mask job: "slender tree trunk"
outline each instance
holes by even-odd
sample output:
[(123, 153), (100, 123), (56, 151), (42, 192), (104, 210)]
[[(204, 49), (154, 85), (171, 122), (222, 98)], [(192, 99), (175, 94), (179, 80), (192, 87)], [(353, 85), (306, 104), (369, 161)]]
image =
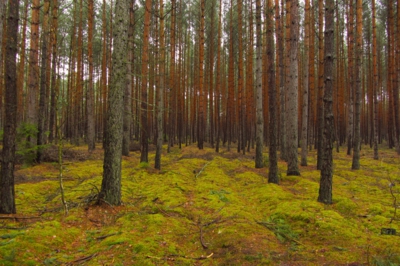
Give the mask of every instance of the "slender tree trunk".
[(333, 156), (332, 158), (334, 135), (335, 135), (334, 126), (333, 103), (333, 96), (334, 56), (334, 0), (325, 0), (325, 37), (324, 58), (325, 56), (324, 65), (324, 77), (325, 81), (324, 98), (324, 142), (321, 170), (321, 174), (318, 201), (327, 204), (332, 204), (332, 188), (333, 166)]
[(88, 0), (88, 50), (89, 72), (89, 76), (87, 92), (87, 139), (88, 149), (90, 152), (95, 150), (95, 117), (94, 100), (93, 67), (93, 42), (94, 20), (94, 0)]
[(174, 121), (174, 112), (172, 112), (173, 105), (172, 103), (174, 99), (175, 89), (175, 47), (176, 15), (176, 0), (171, 0), (171, 6), (170, 39), (170, 57), (169, 66), (170, 64), (169, 71), (169, 88), (170, 92), (167, 95), (170, 99), (168, 103), (168, 111), (169, 109), (168, 118), (169, 122), (168, 129), (168, 152), (170, 152), (170, 148), (172, 147), (173, 143)]
[(319, 49), (318, 58), (318, 88), (317, 111), (317, 117), (318, 121), (316, 130), (317, 134), (317, 169), (321, 171), (322, 163), (323, 148), (324, 146), (323, 142), (324, 118), (324, 108), (323, 104), (324, 104), (323, 100), (324, 88), (323, 89), (324, 81), (324, 48), (323, 29), (324, 25), (323, 20), (324, 22), (323, 15), (324, 17), (323, 4), (323, 0), (318, 1), (318, 13), (319, 19), (318, 26), (318, 51)]
[(198, 148), (203, 150), (204, 142), (204, 136), (206, 124), (205, 123), (205, 107), (204, 84), (204, 66), (203, 68), (204, 60), (204, 45), (205, 39), (204, 41), (205, 19), (205, 0), (200, 0), (200, 12), (199, 45), (199, 64), (198, 68), (199, 78), (199, 105), (198, 136)]
[(362, 90), (361, 86), (362, 70), (362, 64), (361, 60), (362, 56), (362, 0), (357, 0), (356, 18), (356, 34), (357, 32), (356, 41), (357, 46), (356, 49), (356, 66), (355, 77), (356, 81), (355, 102), (355, 115), (354, 139), (352, 169), (355, 170), (360, 169), (360, 149), (361, 143), (360, 128), (361, 120), (360, 122), (361, 116), (361, 100), (362, 94), (361, 96)]
[(18, 28), (19, 18), (19, 0), (9, 0), (8, 5), (7, 34), (5, 60), (6, 58), (5, 71), (5, 115), (3, 143), (0, 182), (0, 213), (9, 214), (16, 213), (15, 199), (14, 178), (16, 126), (17, 121), (17, 83), (16, 79), (17, 73), (16, 64)]
[(349, 87), (348, 117), (348, 122), (347, 145), (347, 155), (351, 155), (351, 151), (353, 146), (354, 139), (353, 141), (354, 134), (353, 136), (354, 128), (354, 112), (353, 93), (354, 89), (353, 88), (353, 84), (354, 76), (353, 78), (354, 70), (354, 66), (353, 60), (354, 54), (353, 50), (354, 46), (353, 44), (354, 40), (354, 21), (353, 0), (348, 0), (349, 11), (348, 20), (349, 20), (348, 25), (348, 62), (349, 84), (348, 89)]
[(58, 94), (59, 86), (58, 88), (57, 69), (57, 59), (58, 49), (57, 42), (58, 20), (58, 0), (52, 0), (52, 13), (51, 34), (52, 56), (51, 86), (50, 99), (49, 129), (49, 143), (53, 143), (56, 134), (58, 134), (56, 128), (56, 116), (57, 118), (56, 111), (57, 110), (56, 103), (56, 97)]
[(309, 45), (310, 47), (309, 38), (309, 24), (310, 4), (309, 0), (305, 0), (305, 21), (304, 25), (305, 29), (304, 52), (304, 56), (305, 62), (304, 62), (303, 89), (303, 93), (302, 116), (302, 129), (301, 152), (301, 166), (307, 166), (308, 142), (308, 112), (309, 108), (308, 104), (309, 98), (308, 68), (309, 62)]
[(79, 0), (78, 17), (78, 21), (77, 44), (75, 48), (76, 52), (76, 59), (77, 69), (75, 87), (74, 85), (75, 93), (75, 104), (73, 114), (74, 119), (73, 130), (73, 136), (72, 140), (73, 144), (79, 146), (80, 144), (80, 139), (82, 135), (81, 129), (83, 122), (82, 111), (83, 89), (83, 22), (83, 0)]
[(216, 106), (216, 112), (215, 110), (216, 116), (216, 152), (219, 152), (221, 131), (221, 124), (220, 117), (221, 119), (220, 110), (221, 101), (223, 96), (222, 97), (221, 70), (221, 49), (222, 27), (222, 0), (220, 0), (219, 7), (219, 14), (218, 35), (218, 39), (217, 58), (216, 79), (216, 98), (215, 102)]
[(128, 34), (128, 51), (127, 49), (128, 56), (127, 73), (126, 80), (126, 84), (124, 96), (124, 104), (123, 131), (123, 135), (122, 154), (125, 156), (129, 156), (130, 148), (131, 131), (132, 115), (131, 96), (132, 98), (132, 77), (133, 55), (133, 43), (134, 21), (134, 15), (133, 11), (135, 2), (134, 0), (130, 0), (130, 9), (129, 7), (130, 14)]
[(309, 15), (310, 21), (309, 25), (310, 29), (310, 33), (309, 60), (309, 64), (308, 68), (309, 80), (309, 109), (310, 110), (309, 117), (309, 125), (308, 129), (309, 133), (309, 150), (311, 150), (314, 142), (315, 144), (315, 132), (316, 118), (315, 95), (315, 34), (314, 32), (315, 28), (314, 24), (315, 21), (314, 10), (311, 10)]
[(104, 202), (113, 205), (121, 205), (121, 171), (122, 149), (123, 121), (123, 96), (126, 84), (126, 64), (128, 63), (126, 53), (128, 40), (129, 8), (129, 0), (116, 0), (115, 9), (115, 17), (117, 18), (114, 23), (114, 47), (112, 57), (113, 71), (111, 77), (111, 81), (109, 93), (106, 129), (107, 130), (105, 144), (103, 170), (103, 176), (101, 190), (98, 197), (99, 203)]
[[(28, 100), (27, 107), (27, 122), (32, 125), (37, 125), (37, 103), (39, 72), (39, 67), (38, 63), (39, 57), (38, 49), (39, 45), (39, 18), (40, 0), (33, 0), (32, 6), (31, 25), (30, 48), (29, 52), (28, 77), (28, 87), (27, 96)], [(36, 140), (34, 137), (30, 137), (30, 142), (32, 146), (36, 146)]]
[(49, 67), (47, 63), (48, 62), (47, 57), (48, 51), (47, 53), (49, 42), (49, 20), (50, 0), (44, 0), (43, 36), (41, 54), (42, 58), (41, 59), (41, 71), (40, 82), (39, 105), (38, 121), (37, 142), (37, 150), (36, 159), (38, 163), (41, 163), (42, 157), (42, 151), (43, 147), (42, 147), (45, 143), (45, 124), (46, 116), (45, 118), (46, 110), (46, 101), (47, 101), (46, 97), (47, 83), (46, 84), (47, 76), (47, 68)]
[[(242, 23), (243, 25), (242, 18), (242, 0), (237, 0), (237, 13), (238, 17), (237, 18), (238, 50), (238, 71), (237, 82), (238, 86), (237, 91), (238, 96), (237, 97), (238, 118), (237, 123), (238, 121), (238, 128), (237, 135), (238, 144), (237, 151), (240, 152), (243, 146), (243, 136), (244, 132), (243, 128), (244, 120), (244, 106), (243, 102), (244, 88), (243, 61), (243, 42), (242, 38), (243, 34)], [(243, 148), (243, 152), (245, 152), (244, 150)]]
[(287, 146), (288, 156), (288, 164), (287, 175), (300, 175), (298, 168), (298, 96), (298, 61), (297, 63), (298, 55), (298, 20), (298, 4), (299, 6), (298, 0), (287, 0), (287, 3), (290, 3), (290, 45), (289, 49), (290, 61), (289, 79), (287, 91), (287, 101), (288, 107), (287, 114), (289, 114), (287, 117), (287, 125), (288, 137), (287, 141), (288, 147)]
[(148, 140), (149, 136), (148, 134), (147, 105), (148, 97), (147, 90), (148, 86), (147, 84), (148, 78), (148, 74), (149, 56), (148, 47), (149, 49), (150, 24), (151, 0), (146, 0), (146, 6), (145, 10), (144, 23), (143, 39), (142, 58), (142, 73), (141, 96), (141, 155), (140, 162), (148, 162)]
[[(263, 98), (262, 75), (262, 40), (261, 17), (261, 1), (257, 0), (256, 3), (256, 144), (255, 167), (258, 168), (264, 168), (263, 149), (263, 144), (264, 142), (263, 137), (264, 133), (263, 131), (264, 127), (263, 110)], [(271, 15), (269, 11), (268, 16)]]
[(234, 73), (234, 46), (233, 41), (234, 43), (233, 30), (233, 0), (231, 0), (230, 12), (229, 25), (229, 51), (228, 74), (228, 94), (227, 101), (226, 124), (227, 149), (230, 152), (231, 143), (233, 138), (233, 134), (234, 122), (236, 120), (235, 111), (235, 102)]
[[(17, 126), (24, 121), (25, 108), (23, 103), (24, 95), (25, 70), (26, 48), (26, 42), (21, 40), (20, 47), (20, 52), (19, 56), (20, 60), (18, 66), (17, 91), (18, 105), (17, 122)], [(23, 20), (22, 24), (22, 40), (26, 40), (26, 36), (28, 16), (28, 0), (24, 0), (24, 13), (22, 20)], [(2, 19), (3, 15), (0, 15), (0, 36), (2, 36), (2, 30), (3, 26), (1, 25), (3, 20)], [(1, 63), (3, 62), (1, 52), (2, 54), (2, 49), (0, 49), (0, 72), (2, 69)], [(5, 5), (1, 2), (5, 2), (5, 0), (0, 0), (0, 9)], [(1, 73), (0, 75), (0, 80), (3, 80)]]
[(374, 155), (374, 159), (377, 160), (379, 159), (378, 148), (378, 99), (377, 95), (378, 85), (379, 80), (378, 79), (378, 70), (377, 53), (376, 18), (375, 0), (372, 0), (372, 39), (373, 37), (372, 44), (373, 67), (373, 108), (374, 106), (373, 113), (373, 118), (374, 122), (373, 124), (374, 138), (373, 143)]
[(163, 128), (164, 106), (164, 101), (165, 79), (165, 42), (164, 17), (163, 0), (160, 0), (159, 5), (159, 12), (160, 19), (159, 32), (160, 44), (159, 48), (160, 52), (159, 71), (159, 86), (157, 89), (157, 139), (155, 161), (155, 168), (161, 171), (161, 159), (163, 140)]
[[(397, 153), (400, 155), (400, 130), (399, 97), (399, 90), (400, 66), (399, 60), (400, 50), (400, 29), (398, 28), (400, 25), (399, 13), (400, 9), (399, 5), (399, 1), (397, 1), (397, 24), (394, 20), (392, 29), (393, 28), (394, 30), (396, 23), (397, 25), (396, 33), (395, 31), (392, 32), (393, 36), (392, 40), (396, 40), (393, 43), (393, 54), (392, 59), (393, 65), (392, 63), (393, 71), (392, 69), (393, 76), (392, 74), (393, 94), (393, 105), (394, 111), (393, 109), (395, 123), (394, 124), (395, 141)], [(392, 7), (394, 9), (395, 2)]]
[(287, 161), (287, 150), (286, 135), (287, 137), (286, 128), (286, 121), (285, 117), (286, 107), (286, 99), (285, 86), (286, 78), (285, 73), (286, 65), (284, 55), (284, 50), (285, 44), (283, 32), (284, 32), (284, 26), (283, 28), (284, 22), (284, 0), (281, 0), (282, 3), (281, 8), (280, 29), (277, 29), (278, 35), (277, 39), (279, 44), (278, 48), (279, 56), (280, 74), (279, 72), (281, 85), (280, 88), (280, 119), (279, 133), (280, 139), (280, 159)]
[(266, 38), (267, 50), (267, 61), (268, 85), (269, 115), (269, 119), (270, 123), (269, 128), (269, 165), (268, 182), (278, 184), (279, 182), (278, 168), (277, 147), (277, 139), (278, 141), (277, 132), (278, 121), (277, 112), (277, 103), (275, 78), (274, 53), (275, 49), (274, 44), (273, 28), (274, 29), (273, 23), (274, 9), (273, 4), (274, 6), (273, 0), (268, 0), (267, 15), (266, 19), (267, 21), (267, 34)]

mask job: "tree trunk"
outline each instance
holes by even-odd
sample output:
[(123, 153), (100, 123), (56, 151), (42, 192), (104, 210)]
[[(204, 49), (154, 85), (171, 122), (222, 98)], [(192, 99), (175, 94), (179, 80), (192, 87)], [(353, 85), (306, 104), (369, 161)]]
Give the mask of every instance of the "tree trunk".
[(101, 112), (102, 130), (103, 134), (102, 135), (103, 149), (105, 146), (106, 121), (107, 103), (108, 102), (107, 97), (108, 97), (107, 80), (107, 41), (106, 14), (106, 2), (107, 1), (103, 0), (102, 21), (102, 51), (101, 74), (101, 80), (102, 106)]
[(274, 53), (275, 49), (274, 48), (273, 23), (274, 9), (273, 4), (274, 6), (273, 0), (268, 0), (267, 18), (266, 16), (267, 24), (267, 34), (266, 39), (267, 45), (266, 49), (267, 53), (267, 65), (266, 65), (268, 77), (268, 81), (269, 119), (270, 123), (269, 128), (269, 165), (268, 182), (278, 184), (279, 182), (278, 168), (277, 147), (277, 128), (278, 124), (277, 113), (277, 103), (275, 78)]
[(57, 118), (56, 109), (57, 111), (56, 103), (56, 99), (58, 96), (58, 90), (59, 90), (57, 82), (58, 82), (57, 75), (57, 59), (58, 49), (57, 42), (58, 20), (58, 0), (52, 0), (51, 36), (52, 54), (52, 59), (51, 82), (50, 102), (49, 125), (49, 143), (53, 143), (54, 139), (56, 139), (56, 135), (58, 131), (56, 129), (56, 116)]
[(199, 78), (199, 103), (198, 138), (198, 148), (203, 150), (204, 144), (204, 136), (206, 124), (205, 123), (205, 104), (204, 81), (204, 66), (203, 68), (204, 60), (204, 45), (205, 39), (204, 41), (205, 19), (205, 0), (200, 0), (200, 12), (199, 45), (199, 64), (198, 68)]
[[(244, 116), (244, 110), (243, 97), (244, 93), (243, 86), (244, 81), (243, 70), (243, 43), (242, 38), (243, 40), (242, 17), (242, 0), (237, 0), (237, 21), (238, 55), (238, 59), (237, 90), (237, 103), (238, 117), (237, 121), (238, 123), (237, 138), (238, 142), (237, 151), (240, 152), (243, 146), (243, 136), (244, 132), (243, 128)], [(244, 148), (243, 151), (244, 153)]]
[(354, 137), (352, 169), (355, 170), (360, 169), (360, 151), (361, 139), (360, 135), (361, 113), (361, 101), (362, 95), (361, 97), (362, 90), (361, 86), (362, 72), (362, 64), (361, 60), (362, 56), (362, 0), (357, 0), (356, 3), (357, 8), (356, 11), (356, 34), (357, 32), (356, 41), (356, 60), (355, 64), (357, 68), (355, 72), (356, 85), (355, 98), (355, 102), (354, 133)]
[[(373, 37), (372, 44), (373, 67), (373, 108), (374, 106), (373, 113), (373, 124), (374, 138), (373, 143), (374, 155), (374, 159), (377, 160), (379, 159), (378, 148), (378, 100), (377, 96), (378, 84), (379, 80), (378, 79), (378, 71), (377, 52), (376, 19), (375, 0), (372, 0), (372, 39)], [(398, 4), (400, 7), (399, 3)]]
[(222, 97), (221, 74), (221, 49), (222, 27), (222, 0), (220, 0), (219, 8), (218, 41), (217, 56), (216, 81), (216, 98), (215, 102), (216, 106), (216, 128), (215, 126), (216, 134), (216, 152), (219, 152), (221, 131), (221, 124), (220, 119), (221, 117), (220, 112), (220, 108)]
[(128, 51), (127, 49), (128, 56), (127, 73), (126, 80), (126, 84), (124, 96), (124, 105), (123, 128), (123, 138), (122, 151), (122, 155), (129, 156), (130, 148), (131, 131), (132, 115), (132, 107), (131, 102), (132, 94), (132, 77), (133, 55), (133, 43), (134, 21), (134, 6), (135, 2), (134, 0), (130, 0), (129, 14), (130, 12), (128, 35)]
[(159, 32), (160, 44), (159, 48), (160, 52), (159, 73), (159, 86), (157, 89), (157, 141), (156, 145), (155, 166), (156, 169), (161, 170), (161, 159), (163, 140), (163, 128), (164, 106), (164, 101), (165, 79), (165, 44), (164, 17), (163, 0), (160, 0), (159, 7), (160, 13), (159, 15), (160, 19)]
[[(39, 57), (38, 49), (39, 43), (39, 13), (41, 5), (40, 4), (40, 0), (33, 0), (32, 6), (31, 25), (30, 47), (29, 54), (28, 75), (27, 108), (27, 123), (36, 126), (37, 124), (37, 99), (38, 91), (39, 69), (38, 63)], [(36, 140), (34, 137), (30, 137), (29, 140), (32, 146), (36, 146)]]
[(334, 0), (325, 0), (325, 37), (324, 58), (325, 56), (324, 65), (324, 77), (325, 81), (324, 98), (324, 138), (323, 142), (324, 144), (322, 158), (320, 183), (318, 201), (327, 204), (332, 204), (332, 188), (333, 166), (333, 156), (332, 158), (334, 135), (335, 137), (334, 126), (333, 105), (333, 101), (332, 97), (333, 93), (334, 57)]
[(149, 134), (148, 136), (147, 103), (148, 99), (147, 90), (149, 55), (148, 49), (149, 45), (150, 31), (150, 24), (151, 0), (146, 0), (146, 8), (144, 18), (143, 44), (142, 57), (142, 69), (141, 98), (141, 129), (140, 127), (141, 135), (141, 155), (140, 162), (148, 162), (148, 140)]
[(349, 83), (348, 90), (349, 95), (348, 110), (348, 121), (347, 144), (347, 155), (351, 155), (351, 151), (353, 146), (354, 139), (353, 141), (354, 134), (353, 136), (354, 129), (353, 127), (354, 125), (354, 112), (353, 93), (354, 89), (353, 88), (353, 84), (354, 76), (353, 78), (354, 70), (353, 71), (354, 65), (353, 60), (354, 54), (353, 50), (354, 44), (353, 46), (354, 38), (354, 21), (353, 0), (348, 0), (349, 11), (348, 20), (349, 20), (348, 25), (348, 61)]
[(95, 118), (94, 101), (93, 66), (93, 42), (94, 20), (94, 0), (89, 0), (88, 3), (88, 51), (89, 73), (89, 77), (87, 91), (87, 141), (89, 153), (95, 150)]
[(298, 64), (297, 60), (298, 54), (298, 20), (298, 0), (287, 0), (287, 2), (290, 6), (290, 43), (289, 52), (290, 60), (289, 79), (287, 91), (287, 102), (288, 106), (287, 113), (287, 129), (288, 133), (287, 144), (288, 144), (287, 151), (288, 164), (287, 175), (300, 175), (298, 168), (298, 149), (297, 151), (298, 143)]
[[(263, 137), (264, 133), (263, 131), (264, 127), (263, 110), (263, 98), (262, 75), (262, 40), (261, 17), (261, 1), (257, 0), (256, 3), (256, 144), (255, 167), (258, 168), (264, 168), (263, 149), (263, 144), (264, 142)], [(271, 16), (270, 12), (268, 12), (268, 16)]]
[(318, 13), (319, 19), (318, 26), (318, 51), (319, 49), (318, 58), (318, 84), (317, 115), (317, 126), (316, 130), (317, 134), (317, 169), (321, 171), (322, 164), (323, 146), (324, 148), (323, 139), (324, 121), (324, 117), (323, 110), (324, 112), (323, 101), (324, 87), (323, 89), (324, 82), (324, 56), (323, 25), (323, 0), (319, 0), (318, 3)]
[(37, 143), (37, 150), (36, 159), (38, 163), (41, 163), (42, 157), (42, 150), (45, 143), (45, 135), (46, 105), (46, 101), (47, 101), (46, 97), (47, 83), (46, 84), (47, 76), (48, 61), (47, 59), (49, 39), (49, 18), (50, 0), (44, 0), (43, 36), (41, 54), (42, 58), (41, 59), (41, 71), (40, 82), (39, 105), (38, 120)]
[(316, 119), (315, 114), (316, 116), (315, 101), (315, 45), (314, 47), (315, 39), (315, 34), (314, 32), (315, 28), (314, 24), (315, 20), (314, 12), (312, 9), (309, 15), (310, 23), (309, 22), (310, 31), (314, 34), (310, 34), (309, 61), (308, 67), (309, 81), (309, 110), (310, 110), (309, 117), (309, 125), (308, 129), (309, 135), (308, 141), (309, 143), (309, 150), (311, 150), (314, 142), (315, 144), (315, 131)]
[[(20, 60), (18, 65), (17, 84), (18, 109), (17, 118), (17, 126), (24, 121), (25, 115), (25, 108), (23, 102), (24, 96), (24, 92), (25, 70), (26, 48), (26, 42), (22, 41), (20, 44), (20, 52), (19, 56)], [(28, 16), (28, 0), (24, 0), (24, 13), (22, 20), (23, 20), (22, 24), (22, 35), (21, 39), (26, 41), (26, 36)], [(0, 23), (0, 36), (2, 36), (2, 30), (3, 26), (1, 25), (3, 20), (1, 18), (4, 16), (0, 15), (1, 22)], [(1, 53), (3, 49), (0, 49), (0, 72), (2, 68), (1, 65), (3, 61)], [(3, 7), (5, 0), (0, 0), (0, 9)], [(1, 73), (0, 75), (0, 80), (3, 80)]]
[(123, 119), (123, 96), (126, 84), (126, 70), (127, 58), (126, 54), (128, 41), (127, 36), (129, 16), (129, 0), (117, 0), (115, 6), (115, 17), (119, 19), (114, 20), (114, 47), (112, 57), (112, 67), (113, 71), (111, 77), (111, 82), (109, 91), (108, 104), (109, 108), (107, 113), (106, 134), (104, 154), (103, 175), (101, 190), (98, 197), (99, 202), (105, 202), (112, 205), (121, 205), (121, 171), (122, 149)]
[(19, 16), (19, 0), (9, 0), (8, 5), (7, 35), (5, 59), (6, 59), (5, 72), (5, 115), (2, 158), (1, 164), (0, 187), (0, 213), (7, 214), (16, 213), (15, 199), (14, 178), (15, 152), (15, 147), (17, 111), (17, 86), (16, 77), (17, 73), (16, 66), (17, 44)]
[[(283, 28), (284, 22), (284, 0), (280, 0), (282, 1), (281, 10), (280, 29), (277, 29), (278, 35), (277, 39), (279, 44), (278, 48), (279, 56), (280, 74), (279, 72), (280, 78), (280, 119), (279, 133), (280, 139), (280, 159), (287, 161), (287, 145), (286, 140), (287, 136), (286, 127), (286, 121), (285, 117), (286, 109), (286, 102), (285, 83), (287, 78), (285, 74), (286, 65), (286, 61), (284, 57), (284, 51), (285, 43), (283, 35), (284, 27)], [(287, 11), (287, 15), (289, 15), (289, 11)]]
[(309, 98), (309, 79), (308, 75), (309, 57), (309, 49), (310, 45), (309, 40), (309, 24), (310, 4), (309, 0), (305, 0), (305, 21), (304, 25), (305, 29), (304, 28), (305, 33), (304, 48), (304, 55), (305, 63), (304, 61), (303, 88), (303, 93), (302, 116), (302, 133), (301, 138), (302, 136), (301, 143), (301, 166), (307, 166), (308, 142), (308, 112), (309, 108), (308, 104)]

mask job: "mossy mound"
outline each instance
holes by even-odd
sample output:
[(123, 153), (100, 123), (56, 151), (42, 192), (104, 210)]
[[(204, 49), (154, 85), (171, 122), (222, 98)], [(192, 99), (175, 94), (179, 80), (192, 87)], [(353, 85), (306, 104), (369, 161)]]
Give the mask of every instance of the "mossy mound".
[(223, 150), (219, 153), (208, 147), (200, 151), (194, 146), (172, 147), (168, 154), (164, 145), (161, 171), (153, 169), (154, 151), (149, 154), (150, 163), (140, 163), (138, 150), (122, 160), (122, 206), (95, 205), (102, 178), (102, 157), (101, 150), (89, 155), (83, 147), (68, 147), (71, 153), (85, 154), (82, 160), (70, 160), (67, 155), (63, 166), (65, 196), (69, 209), (68, 216), (63, 213), (58, 175), (59, 167), (57, 163), (46, 163), (17, 170), (15, 175), (21, 177), (15, 191), (18, 215), (2, 217), (0, 227), (0, 265), (60, 265), (64, 264), (107, 265), (281, 265), (400, 265), (400, 250), (398, 235), (381, 235), (382, 228), (391, 228), (400, 231), (398, 206), (394, 207), (394, 200), (400, 198), (400, 160), (393, 150), (382, 150), (381, 161), (372, 160), (372, 150), (364, 146), (361, 161), (361, 170), (351, 171), (351, 158), (343, 153), (334, 153), (333, 204), (328, 206), (317, 202), (320, 173), (315, 169), (316, 155), (313, 150), (310, 154), (307, 167), (300, 167), (301, 176), (286, 176), (286, 163), (279, 160), (280, 185), (267, 183), (268, 169), (254, 169), (254, 161), (252, 152), (245, 155)]

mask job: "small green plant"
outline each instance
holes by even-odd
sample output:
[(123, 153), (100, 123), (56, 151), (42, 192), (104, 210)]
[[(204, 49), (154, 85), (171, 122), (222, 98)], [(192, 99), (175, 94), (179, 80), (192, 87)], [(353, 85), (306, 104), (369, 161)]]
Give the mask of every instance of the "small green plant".
[(139, 166), (141, 169), (145, 169), (149, 168), (149, 163), (147, 162), (140, 162)]
[(220, 201), (221, 200), (223, 202), (229, 202), (229, 199), (224, 195), (229, 194), (231, 193), (226, 191), (222, 189), (218, 191), (212, 190), (210, 191), (210, 195), (217, 195)]
[(273, 232), (279, 240), (279, 241), (284, 242), (283, 243), (288, 241), (291, 242), (298, 243), (297, 239), (298, 237), (297, 233), (292, 230), (291, 227), (286, 221), (284, 216), (276, 214), (274, 214), (269, 217), (266, 221), (256, 222), (261, 225), (262, 225)]
[(36, 159), (37, 152), (39, 149), (42, 150), (48, 145), (38, 145), (31, 140), (37, 139), (38, 130), (36, 125), (28, 123), (22, 123), (17, 129), (17, 134), (16, 138), (17, 146), (16, 154), (21, 156), (22, 160), (25, 165), (30, 165), (34, 163)]

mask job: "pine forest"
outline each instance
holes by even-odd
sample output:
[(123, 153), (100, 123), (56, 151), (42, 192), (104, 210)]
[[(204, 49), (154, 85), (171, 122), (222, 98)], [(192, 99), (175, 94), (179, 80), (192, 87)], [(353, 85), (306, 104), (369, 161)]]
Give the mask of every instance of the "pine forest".
[(0, 0), (0, 221), (0, 265), (367, 265), (400, 265), (400, 111), (399, 103), (400, 73), (400, 0)]

